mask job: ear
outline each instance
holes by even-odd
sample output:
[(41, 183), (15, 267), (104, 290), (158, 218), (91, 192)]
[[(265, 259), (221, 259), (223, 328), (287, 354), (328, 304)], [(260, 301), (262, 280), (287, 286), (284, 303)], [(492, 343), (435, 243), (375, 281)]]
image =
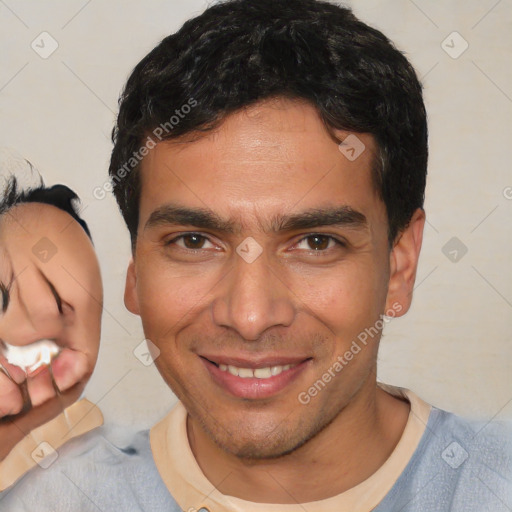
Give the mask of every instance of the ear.
[(390, 254), (390, 276), (386, 301), (386, 311), (395, 311), (394, 316), (403, 316), (409, 309), (411, 304), (418, 262), (422, 243), (425, 220), (425, 211), (419, 207), (414, 213), (408, 226), (400, 233)]
[(124, 302), (127, 309), (133, 314), (140, 315), (139, 305), (137, 291), (137, 280), (135, 264), (132, 257), (128, 266), (126, 278), (124, 297)]

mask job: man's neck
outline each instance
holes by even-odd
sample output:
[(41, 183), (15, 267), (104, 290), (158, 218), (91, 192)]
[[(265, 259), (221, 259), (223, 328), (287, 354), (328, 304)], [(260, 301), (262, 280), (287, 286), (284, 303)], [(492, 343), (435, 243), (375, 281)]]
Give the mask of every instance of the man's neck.
[(217, 446), (203, 430), (188, 417), (187, 426), (190, 445), (196, 459), (204, 474), (221, 493), (252, 502), (282, 504), (304, 503), (325, 499), (340, 494), (364, 481), (380, 468), (390, 455), (400, 439), (406, 425), (409, 413), (409, 404), (387, 393), (373, 384), (363, 391), (326, 428), (298, 449), (286, 456), (271, 460), (245, 461), (227, 453)]

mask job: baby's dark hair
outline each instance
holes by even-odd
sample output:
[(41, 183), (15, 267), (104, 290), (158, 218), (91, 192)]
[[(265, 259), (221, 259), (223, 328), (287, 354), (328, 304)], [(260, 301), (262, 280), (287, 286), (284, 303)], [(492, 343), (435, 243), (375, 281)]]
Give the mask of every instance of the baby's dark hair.
[(27, 203), (41, 203), (54, 206), (64, 211), (73, 217), (82, 227), (92, 243), (92, 238), (87, 223), (79, 216), (78, 204), (80, 200), (77, 194), (67, 186), (60, 184), (55, 185), (51, 187), (46, 187), (41, 179), (40, 185), (32, 188), (23, 189), (19, 186), (16, 176), (11, 176), (6, 180), (6, 184), (3, 191), (0, 191), (0, 215), (7, 212), (12, 208), (20, 204)]

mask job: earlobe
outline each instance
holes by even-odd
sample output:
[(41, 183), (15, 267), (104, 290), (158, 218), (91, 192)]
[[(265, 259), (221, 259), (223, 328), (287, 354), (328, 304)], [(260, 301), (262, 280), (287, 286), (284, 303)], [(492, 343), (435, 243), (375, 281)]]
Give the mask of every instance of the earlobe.
[(135, 265), (133, 258), (132, 258), (129, 263), (127, 271), (126, 278), (124, 297), (124, 302), (127, 309), (133, 314), (140, 315), (138, 299), (137, 290), (137, 281)]
[[(425, 219), (425, 213), (423, 209), (419, 208), (414, 213), (409, 224), (399, 236), (390, 254), (390, 277), (386, 305), (386, 311), (392, 310), (398, 313), (393, 316), (402, 316), (408, 311), (411, 304), (418, 263), (422, 242)], [(398, 303), (402, 308), (397, 309)]]

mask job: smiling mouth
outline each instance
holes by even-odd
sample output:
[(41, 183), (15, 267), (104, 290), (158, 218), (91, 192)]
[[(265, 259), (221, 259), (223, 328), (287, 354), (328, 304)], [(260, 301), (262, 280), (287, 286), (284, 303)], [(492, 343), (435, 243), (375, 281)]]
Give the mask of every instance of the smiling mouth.
[(214, 365), (221, 371), (243, 379), (269, 379), (289, 370), (294, 368), (303, 362), (310, 361), (311, 357), (303, 359), (287, 362), (283, 364), (261, 363), (246, 363), (244, 366), (243, 363), (236, 364), (231, 364), (227, 361), (223, 362), (218, 362), (203, 356), (199, 356)]
[(299, 363), (280, 365), (276, 365), (253, 369), (249, 368), (238, 367), (233, 365), (220, 364), (210, 361), (214, 364), (222, 371), (230, 373), (231, 375), (243, 378), (250, 378), (267, 379), (271, 377), (276, 376), (298, 365)]
[(231, 394), (241, 398), (252, 399), (258, 399), (267, 398), (282, 391), (298, 377), (309, 365), (314, 358), (291, 358), (277, 357), (256, 361), (231, 357), (200, 356), (214, 381)]

